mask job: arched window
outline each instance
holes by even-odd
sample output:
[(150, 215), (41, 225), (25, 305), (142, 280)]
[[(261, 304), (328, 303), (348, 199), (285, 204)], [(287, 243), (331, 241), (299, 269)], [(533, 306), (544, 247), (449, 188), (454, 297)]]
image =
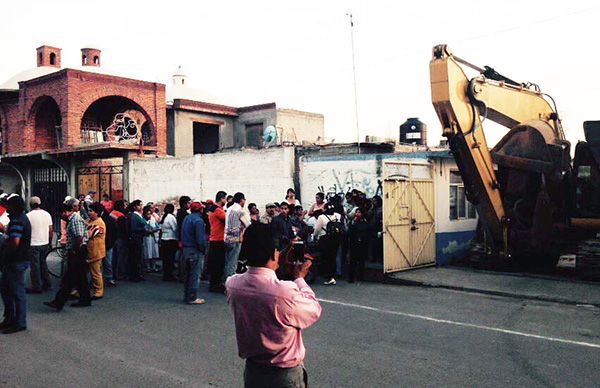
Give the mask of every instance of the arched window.
[(93, 62), (95, 65), (99, 65), (99, 58), (98, 56), (94, 56), (93, 61)]
[(82, 57), (82, 64), (85, 65), (87, 64), (87, 57), (88, 56), (84, 55)]
[(41, 52), (39, 52), (38, 55), (38, 64), (41, 65), (43, 61), (43, 56)]
[(56, 59), (56, 55), (55, 53), (51, 53), (50, 56), (50, 65), (55, 65)]

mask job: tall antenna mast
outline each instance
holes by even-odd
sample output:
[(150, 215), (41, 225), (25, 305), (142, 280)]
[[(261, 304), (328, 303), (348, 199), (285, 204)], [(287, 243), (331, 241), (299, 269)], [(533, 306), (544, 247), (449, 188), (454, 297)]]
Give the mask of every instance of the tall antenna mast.
[(356, 77), (355, 54), (354, 41), (353, 30), (354, 26), (352, 13), (348, 13), (345, 15), (349, 16), (350, 25), (352, 57), (353, 75), (354, 86), (355, 106), (356, 136), (357, 134), (357, 151), (360, 155), (360, 135), (359, 122), (358, 107), (357, 86)]

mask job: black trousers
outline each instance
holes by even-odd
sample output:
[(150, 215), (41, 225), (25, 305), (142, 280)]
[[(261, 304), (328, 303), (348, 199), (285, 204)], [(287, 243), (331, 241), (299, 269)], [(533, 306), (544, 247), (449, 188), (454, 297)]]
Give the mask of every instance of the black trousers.
[(143, 278), (143, 242), (142, 238), (131, 238), (129, 242), (128, 271), (129, 280), (137, 280)]
[(208, 268), (210, 275), (210, 288), (214, 288), (218, 286), (222, 283), (224, 273), (225, 257), (225, 245), (223, 241), (210, 241), (209, 246), (208, 264)]
[(348, 277), (350, 281), (354, 281), (356, 277), (360, 280), (364, 279), (365, 264), (368, 254), (368, 242), (362, 242), (360, 243), (355, 243), (350, 246), (350, 261), (348, 271)]
[(68, 251), (66, 271), (61, 280), (60, 288), (55, 297), (54, 301), (58, 306), (63, 307), (69, 298), (72, 290), (76, 289), (79, 294), (79, 301), (82, 303), (91, 303), (90, 287), (87, 276), (89, 266), (87, 262), (87, 249), (85, 245), (75, 251)]
[(174, 279), (174, 273), (173, 275), (175, 258), (178, 248), (178, 240), (161, 240), (160, 252), (160, 256), (163, 264), (163, 280), (170, 280)]
[(322, 273), (325, 278), (328, 279), (334, 278), (336, 271), (336, 262), (337, 252), (340, 245), (339, 239), (331, 238), (325, 235), (319, 239), (319, 249), (321, 254), (320, 257)]

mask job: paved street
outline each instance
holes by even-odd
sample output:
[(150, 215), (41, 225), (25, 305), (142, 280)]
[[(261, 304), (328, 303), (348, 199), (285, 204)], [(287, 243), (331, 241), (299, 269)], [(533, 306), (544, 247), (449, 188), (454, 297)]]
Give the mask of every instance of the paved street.
[[(367, 283), (350, 284), (340, 281), (336, 287), (316, 286), (315, 290), (323, 305), (323, 318), (304, 335), (308, 352), (306, 363), (312, 387), (485, 386), (524, 386), (531, 387), (554, 386), (596, 387), (600, 378), (600, 310), (594, 307), (559, 304), (438, 289)], [(204, 293), (207, 305), (189, 306), (180, 303), (180, 284), (163, 283), (156, 277), (142, 284), (121, 282), (117, 288), (109, 289), (105, 298), (86, 309), (65, 308), (61, 314), (51, 311), (41, 304), (51, 295), (30, 296), (29, 331), (0, 338), (0, 386), (14, 387), (137, 386), (196, 386), (241, 387), (243, 363), (237, 356), (232, 321), (224, 296)]]

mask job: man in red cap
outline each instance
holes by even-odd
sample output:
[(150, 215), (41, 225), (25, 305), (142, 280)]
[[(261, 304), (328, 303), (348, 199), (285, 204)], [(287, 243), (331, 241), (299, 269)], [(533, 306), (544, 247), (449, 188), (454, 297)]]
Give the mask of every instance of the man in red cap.
[(190, 208), (191, 214), (185, 218), (181, 228), (181, 238), (180, 242), (183, 249), (182, 254), (182, 260), (184, 275), (184, 302), (189, 304), (196, 305), (205, 303), (204, 299), (198, 298), (197, 294), (199, 287), (199, 279), (203, 266), (207, 243), (205, 232), (205, 223), (201, 215), (201, 211), (205, 206), (199, 201), (192, 201)]

